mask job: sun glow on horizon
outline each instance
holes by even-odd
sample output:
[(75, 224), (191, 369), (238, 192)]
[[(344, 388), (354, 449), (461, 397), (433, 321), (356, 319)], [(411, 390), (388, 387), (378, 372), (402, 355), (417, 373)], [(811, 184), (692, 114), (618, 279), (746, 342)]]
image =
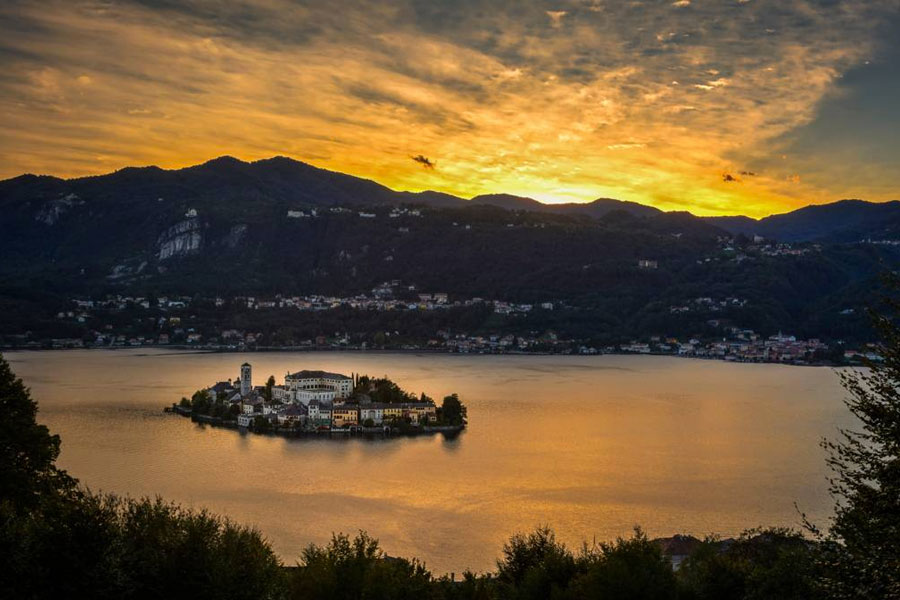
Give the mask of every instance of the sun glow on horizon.
[(494, 193), (521, 195), (547, 203), (588, 202), (603, 196), (702, 215), (743, 214), (756, 217), (853, 196), (875, 201), (895, 199), (900, 177), (891, 167), (895, 155), (853, 150), (862, 138), (847, 126), (847, 148), (821, 141), (823, 106), (852, 94), (844, 75), (866, 67), (885, 45), (870, 31), (893, 15), (890, 3), (849, 1), (846, 10), (780, 5), (776, 12), (763, 0), (726, 5), (650, 3), (642, 7), (570, 0), (554, 5), (528, 0), (514, 11), (488, 3), (479, 9), (450, 2), (341, 4), (340, 9), (276, 0), (257, 0), (240, 11), (203, 0), (187, 7), (134, 2), (99, 5), (83, 2), (21, 3), (0, 8), (0, 22), (27, 26), (0, 25), (7, 78), (0, 81), (0, 178), (31, 171), (61, 176), (95, 175), (138, 164), (178, 169), (229, 153), (249, 161), (283, 155), (408, 191), (434, 190), (465, 197)]

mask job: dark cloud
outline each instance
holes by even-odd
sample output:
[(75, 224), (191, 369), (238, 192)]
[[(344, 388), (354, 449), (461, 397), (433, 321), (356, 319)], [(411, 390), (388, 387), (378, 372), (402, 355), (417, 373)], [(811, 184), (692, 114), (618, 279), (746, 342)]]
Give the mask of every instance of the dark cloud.
[(414, 161), (421, 164), (424, 168), (429, 169), (434, 169), (436, 166), (436, 162), (435, 162), (421, 154), (417, 155), (410, 158)]
[(739, 182), (741, 181), (739, 177), (731, 174), (732, 173), (724, 173), (722, 176), (722, 180), (727, 183), (735, 182)]
[(754, 177), (758, 174), (757, 173), (752, 171), (740, 171), (739, 173), (741, 176)]

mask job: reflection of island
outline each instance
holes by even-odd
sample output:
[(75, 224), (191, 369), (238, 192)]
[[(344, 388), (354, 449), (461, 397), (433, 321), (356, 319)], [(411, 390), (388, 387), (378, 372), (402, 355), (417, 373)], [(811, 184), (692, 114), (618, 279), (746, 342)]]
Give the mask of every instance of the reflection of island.
[(423, 393), (418, 397), (405, 391), (390, 379), (356, 375), (351, 376), (315, 370), (305, 370), (287, 374), (283, 385), (276, 385), (274, 376), (270, 376), (264, 386), (252, 386), (252, 366), (245, 362), (241, 367), (239, 379), (220, 382), (194, 393), (191, 399), (184, 398), (170, 409), (200, 422), (239, 427), (262, 433), (284, 433), (290, 435), (308, 433), (402, 433), (407, 434), (461, 431), (466, 425), (466, 409), (456, 394), (446, 396), (440, 406)]

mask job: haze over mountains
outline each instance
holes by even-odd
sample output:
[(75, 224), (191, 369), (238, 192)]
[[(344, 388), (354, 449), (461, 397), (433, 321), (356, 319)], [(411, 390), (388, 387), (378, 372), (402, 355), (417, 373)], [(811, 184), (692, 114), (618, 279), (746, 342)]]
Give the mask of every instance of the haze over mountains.
[[(297, 208), (321, 206), (368, 206), (412, 204), (442, 208), (459, 208), (475, 205), (487, 205), (506, 209), (600, 218), (613, 211), (621, 211), (637, 217), (652, 217), (664, 214), (659, 209), (633, 202), (604, 198), (588, 203), (545, 204), (530, 198), (506, 194), (486, 194), (467, 199), (435, 191), (399, 192), (372, 181), (323, 169), (284, 157), (245, 162), (226, 155), (199, 165), (175, 170), (164, 170), (157, 167), (127, 168), (105, 175), (66, 180), (49, 176), (24, 175), (0, 182), (0, 206), (14, 210), (22, 204), (50, 203), (44, 207), (48, 220), (66, 211), (68, 201), (111, 200), (122, 203), (218, 200), (223, 203), (233, 199), (263, 200)], [(900, 202), (872, 203), (859, 200), (843, 200), (835, 203), (810, 206), (758, 220), (743, 216), (695, 217), (733, 234), (758, 235), (776, 241), (816, 241), (847, 242), (869, 239), (893, 238), (900, 234)]]

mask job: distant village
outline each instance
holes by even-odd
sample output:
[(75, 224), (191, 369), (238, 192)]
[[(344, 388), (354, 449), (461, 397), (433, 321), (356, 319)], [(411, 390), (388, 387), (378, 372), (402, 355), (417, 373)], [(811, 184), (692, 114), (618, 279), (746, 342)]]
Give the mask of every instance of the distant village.
[[(452, 309), (477, 307), (514, 319), (536, 311), (579, 310), (560, 301), (529, 304), (479, 298), (451, 299), (447, 293), (419, 293), (410, 285), (406, 296), (414, 292), (414, 299), (396, 298), (398, 280), (377, 286), (370, 294), (342, 297), (320, 295), (259, 297), (253, 296), (199, 298), (178, 296), (162, 296), (155, 298), (116, 295), (98, 299), (73, 299), (74, 310), (58, 313), (57, 319), (85, 323), (100, 321), (103, 315), (131, 314), (140, 319), (143, 312), (153, 312), (154, 335), (128, 335), (117, 333), (115, 325), (107, 324), (93, 332), (92, 338), (56, 338), (42, 343), (24, 338), (5, 342), (4, 348), (111, 348), (157, 346), (222, 351), (277, 350), (358, 350), (387, 349), (401, 351), (491, 354), (522, 353), (553, 354), (604, 354), (621, 353), (658, 354), (748, 362), (772, 362), (796, 364), (811, 364), (879, 360), (877, 348), (872, 345), (854, 347), (832, 346), (818, 339), (801, 339), (782, 333), (766, 337), (752, 330), (736, 326), (716, 315), (732, 308), (747, 306), (747, 300), (734, 297), (720, 298), (700, 297), (667, 308), (671, 314), (694, 313), (703, 315), (707, 325), (718, 333), (713, 339), (688, 338), (654, 335), (615, 345), (597, 346), (583, 340), (563, 337), (551, 330), (525, 335), (499, 332), (486, 334), (438, 329), (422, 340), (404, 340), (398, 332), (384, 331), (378, 344), (348, 332), (320, 335), (291, 344), (275, 343), (259, 331), (231, 328), (217, 328), (212, 333), (193, 324), (189, 312), (199, 304), (216, 307), (239, 305), (244, 310), (261, 311), (272, 310), (323, 311), (345, 310), (386, 312), (391, 311), (444, 311)], [(841, 310), (838, 318), (855, 314), (853, 308)], [(639, 268), (656, 268), (643, 260)]]
[(278, 385), (271, 376), (264, 386), (253, 385), (251, 364), (243, 363), (238, 379), (222, 381), (197, 391), (191, 399), (184, 398), (168, 410), (192, 417), (195, 421), (224, 425), (231, 424), (258, 432), (325, 433), (333, 432), (352, 433), (409, 433), (452, 432), (461, 430), (466, 424), (465, 408), (455, 394), (445, 398), (440, 407), (423, 393), (418, 399), (387, 379), (379, 379), (356, 375), (351, 376), (319, 370), (303, 370), (285, 375), (283, 384)]

